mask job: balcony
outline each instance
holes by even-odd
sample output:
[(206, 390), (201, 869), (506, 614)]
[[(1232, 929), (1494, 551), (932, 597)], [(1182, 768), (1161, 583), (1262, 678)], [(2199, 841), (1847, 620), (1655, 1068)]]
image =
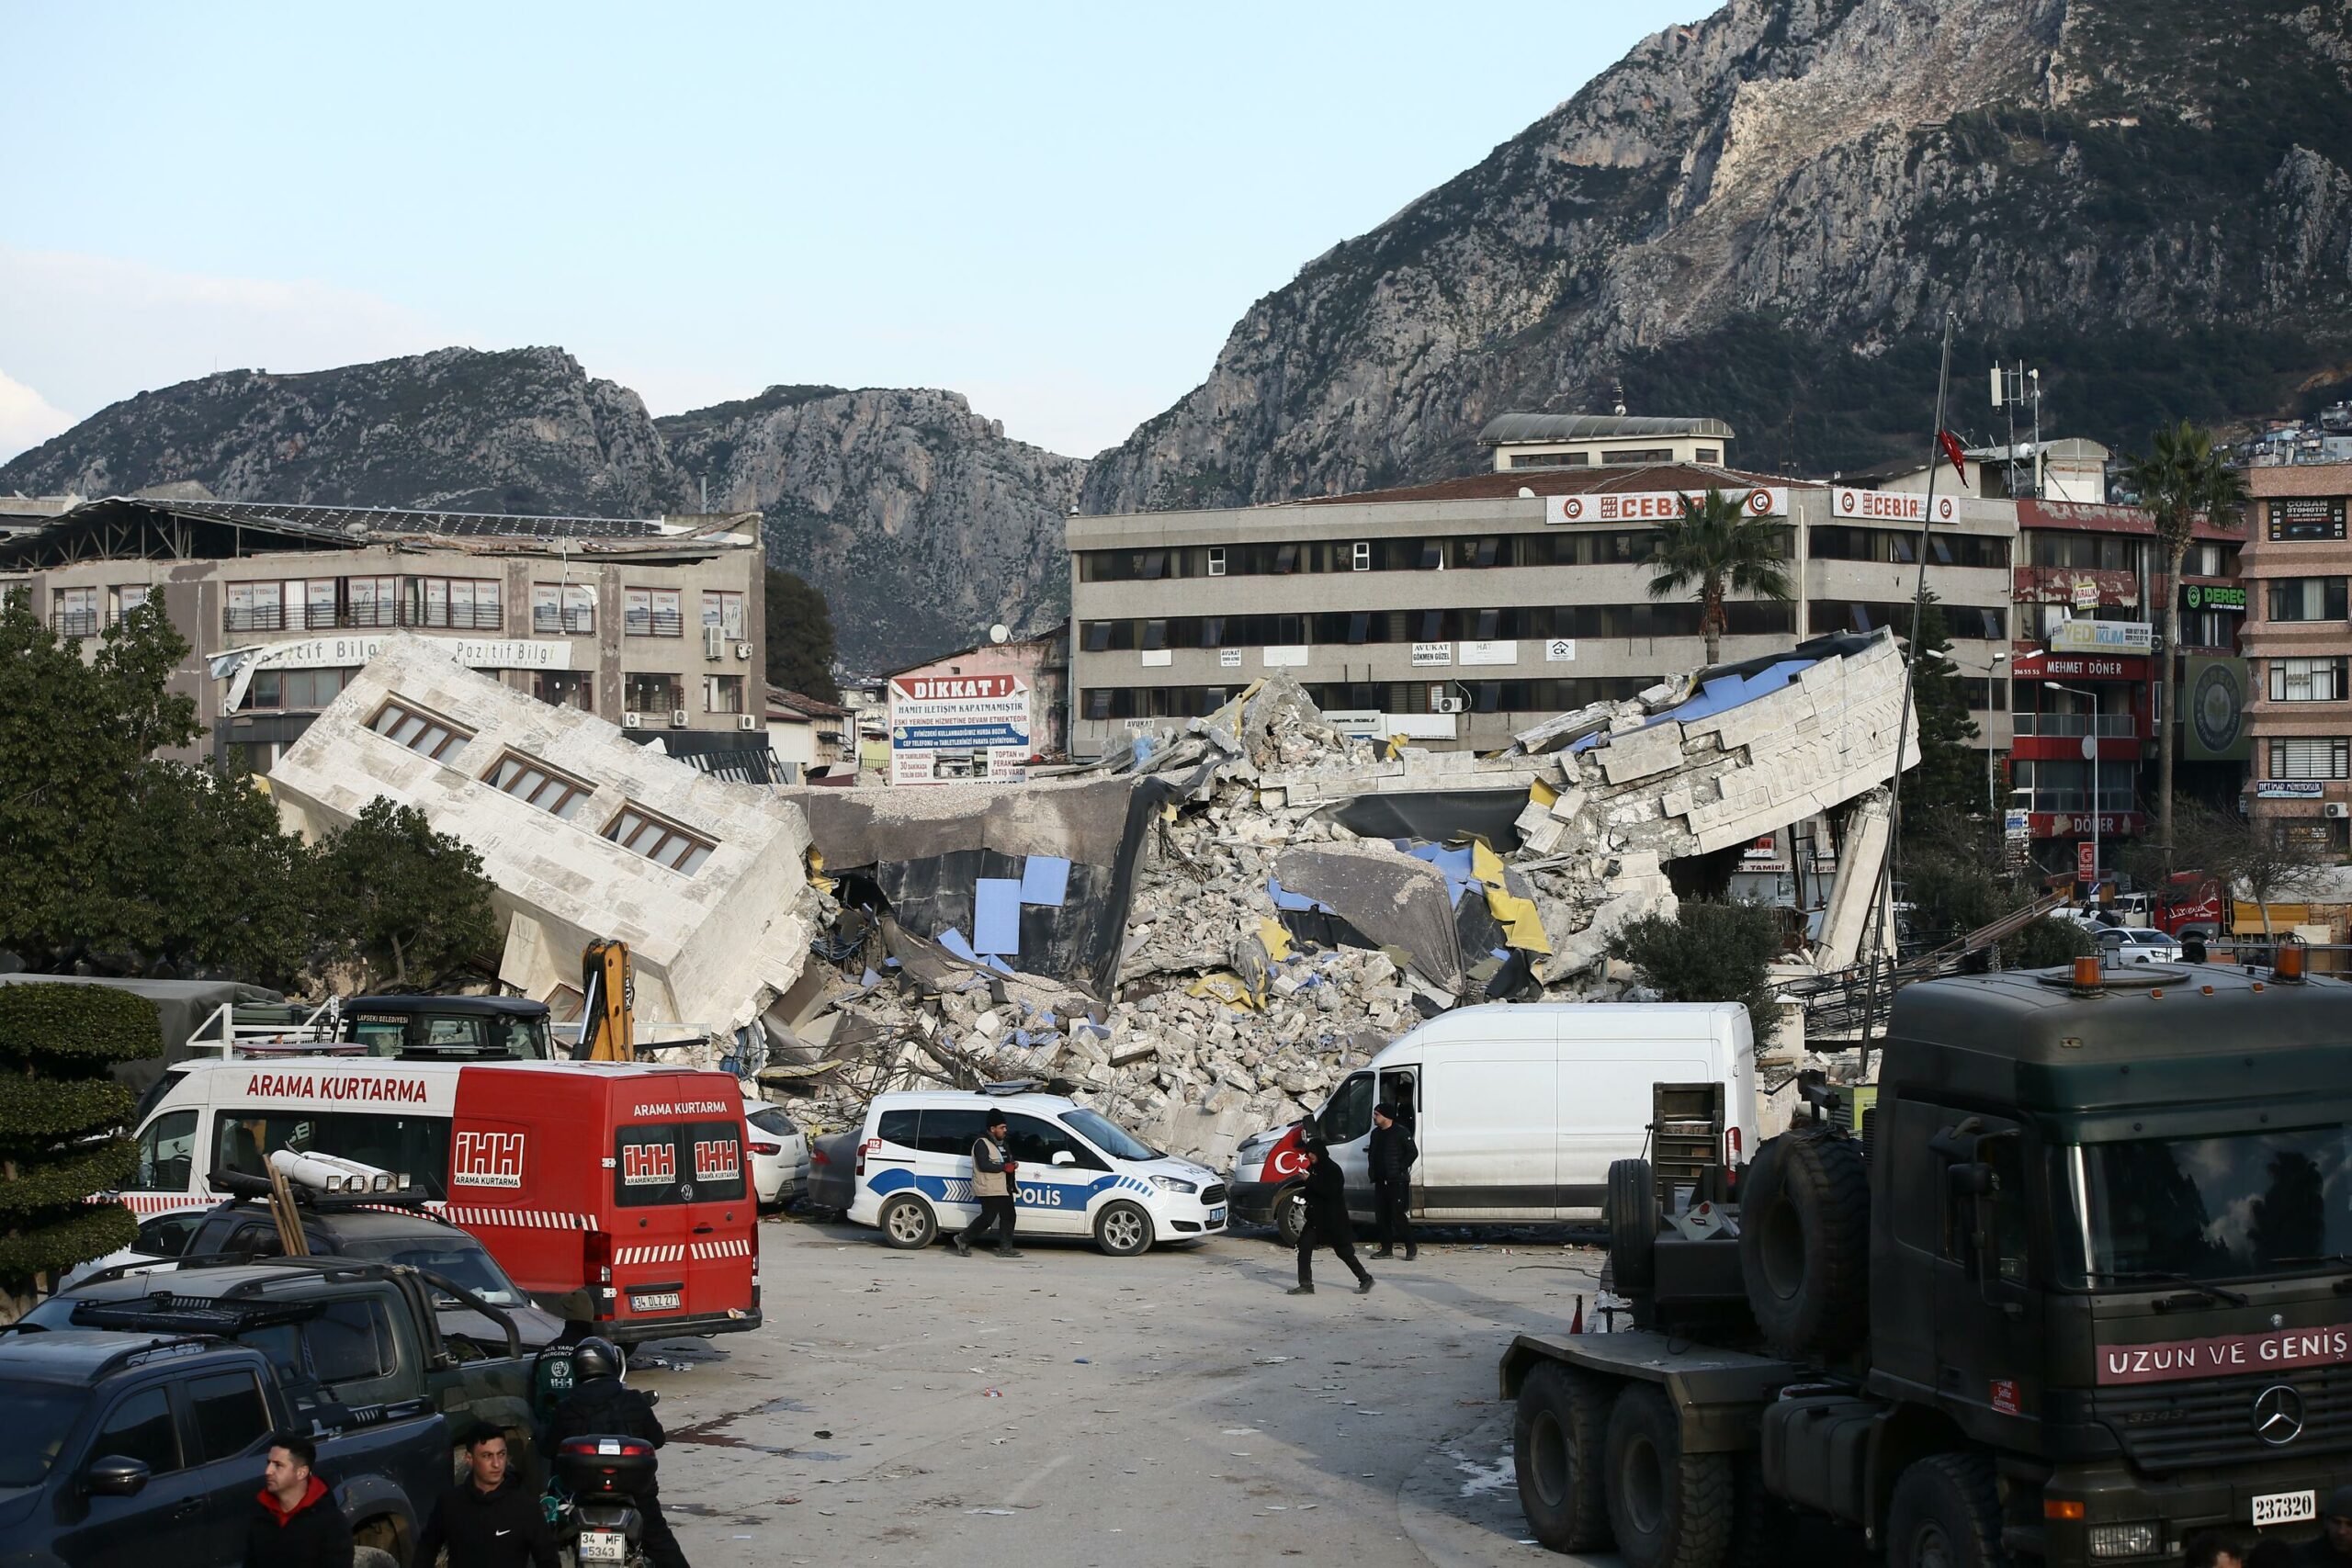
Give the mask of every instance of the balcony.
[(552, 606), (538, 605), (533, 608), (533, 631), (544, 635), (589, 635), (594, 631), (594, 611), (588, 608), (560, 610)]
[[(2018, 737), (2080, 738), (2095, 733), (2102, 739), (2139, 739), (2142, 735), (2137, 716), (2127, 713), (2105, 713), (2095, 715), (2057, 712), (2038, 712), (2018, 710), (2013, 716), (2013, 734)], [(2095, 718), (2097, 727), (2095, 732), (2092, 727)]]
[(100, 628), (100, 612), (94, 608), (62, 608), (54, 611), (51, 619), (51, 628), (61, 636), (68, 637), (85, 637), (96, 636)]
[(401, 621), (401, 626), (420, 628), (483, 631), (501, 631), (503, 626), (503, 608), (496, 604), (485, 605), (428, 605), (418, 607), (404, 606)]
[(624, 631), (627, 636), (679, 637), (683, 636), (683, 614), (677, 611), (657, 611), (629, 610), (624, 614)]
[(223, 609), (222, 630), (232, 633), (296, 630), (390, 629), (402, 626), (442, 629), (498, 631), (503, 626), (501, 606), (415, 607), (387, 600), (346, 605), (261, 605)]

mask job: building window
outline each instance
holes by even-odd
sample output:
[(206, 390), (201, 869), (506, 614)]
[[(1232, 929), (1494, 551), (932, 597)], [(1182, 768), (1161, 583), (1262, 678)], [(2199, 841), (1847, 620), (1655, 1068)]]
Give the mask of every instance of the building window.
[(1444, 550), (1442, 541), (1429, 540), (1421, 544), (1418, 563), (1419, 570), (1442, 570), (1444, 563)]
[(1083, 633), (1085, 651), (1097, 653), (1110, 650), (1114, 623), (1107, 621), (1097, 621), (1085, 624)]
[(1142, 649), (1148, 651), (1164, 650), (1169, 648), (1169, 625), (1166, 619), (1148, 619), (1142, 623)]
[(586, 635), (594, 632), (595, 589), (589, 584), (535, 582), (533, 592), (533, 631), (538, 634), (560, 635)]
[(629, 588), (624, 591), (624, 631), (627, 636), (682, 637), (683, 626), (680, 592), (676, 590)]
[(1510, 464), (1511, 468), (1546, 468), (1590, 466), (1590, 455), (1583, 451), (1552, 453), (1528, 453), (1512, 455)]
[(679, 677), (674, 673), (637, 671), (625, 674), (625, 709), (629, 712), (646, 714), (665, 714), (684, 707)]
[(1663, 464), (1674, 462), (1675, 457), (1673, 448), (1621, 449), (1605, 452), (1601, 460), (1605, 466), (1631, 466), (1645, 464)]
[(1112, 688), (1089, 688), (1084, 694), (1084, 705), (1085, 716), (1091, 720), (1102, 720), (1111, 716), (1111, 708), (1114, 692)]
[(272, 582), (235, 582), (225, 585), (223, 630), (229, 632), (284, 629), (283, 583)]
[(594, 712), (593, 694), (594, 679), (592, 673), (578, 671), (534, 671), (533, 694), (540, 701), (554, 705), (568, 705), (584, 712)]
[(503, 754), (484, 780), (492, 787), (565, 819), (572, 818), (589, 799), (591, 787), (556, 773), (541, 763), (519, 753)]
[(1502, 612), (1498, 608), (1487, 608), (1471, 612), (1470, 641), (1494, 641), (1501, 636)]
[(318, 710), (331, 704), (356, 672), (355, 669), (334, 668), (311, 670), (261, 670), (254, 672), (243, 705), (248, 709), (286, 710)]
[(347, 607), (347, 624), (354, 628), (377, 628), (390, 627), (399, 625), (399, 591), (397, 579), (390, 577), (345, 579), (345, 596)]
[(1288, 575), (1295, 570), (1298, 563), (1299, 547), (1294, 543), (1278, 545), (1271, 573), (1277, 575)]
[(2346, 619), (2346, 581), (2342, 577), (2278, 579), (2268, 584), (2268, 615), (2273, 622), (2341, 621)]
[(1369, 640), (1371, 630), (1372, 612), (1351, 612), (1348, 617), (1345, 638), (1350, 645), (1362, 645)]
[(707, 675), (703, 677), (706, 712), (716, 715), (741, 715), (744, 711), (744, 676), (731, 675)]
[(2282, 738), (2268, 740), (2268, 778), (2274, 780), (2342, 780), (2352, 775), (2352, 739), (2342, 738)]
[(437, 761), (454, 753), (471, 739), (470, 733), (394, 700), (386, 702), (370, 726), (377, 733)]
[(633, 807), (625, 808), (605, 830), (602, 836), (645, 858), (685, 874), (693, 874), (705, 863), (715, 847), (710, 841)]
[(119, 623), (124, 616), (146, 604), (152, 592), (150, 585), (131, 584), (110, 588), (109, 624)]
[(1225, 547), (1207, 547), (1206, 573), (1211, 577), (1221, 577), (1227, 574), (1227, 554)]
[(334, 629), (338, 626), (337, 592), (340, 580), (329, 578), (287, 581), (283, 586), (287, 625), (292, 629)]
[(2287, 658), (2268, 660), (2268, 696), (2273, 702), (2331, 702), (2344, 700), (2346, 694), (2346, 660), (2343, 658)]
[(1159, 581), (1164, 574), (1167, 551), (1149, 551), (1138, 554), (1136, 558), (1135, 578), (1141, 581)]
[(1722, 457), (1721, 448), (1711, 447), (1695, 447), (1693, 453), (1694, 461), (1702, 464), (1720, 464)]
[(1484, 569), (1495, 567), (1499, 557), (1501, 541), (1499, 537), (1464, 539), (1459, 542), (1457, 563), (1464, 569)]
[(701, 594), (701, 623), (704, 627), (718, 627), (729, 641), (741, 640), (744, 637), (744, 595), (742, 592), (705, 590)]
[(54, 590), (52, 628), (62, 636), (69, 637), (85, 637), (96, 635), (99, 629), (97, 591), (95, 587)]
[(497, 580), (424, 578), (412, 581), (412, 625), (431, 628), (496, 631), (503, 628), (503, 607), (501, 585)]
[(1372, 547), (1369, 542), (1358, 541), (1351, 546), (1351, 570), (1364, 571), (1372, 570)]

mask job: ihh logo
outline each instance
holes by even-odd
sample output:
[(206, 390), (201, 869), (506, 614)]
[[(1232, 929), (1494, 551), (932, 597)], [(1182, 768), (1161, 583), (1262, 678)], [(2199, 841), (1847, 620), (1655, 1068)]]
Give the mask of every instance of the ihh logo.
[(458, 1132), (454, 1138), (452, 1184), (479, 1187), (515, 1189), (521, 1188), (526, 1135), (521, 1133), (486, 1132)]

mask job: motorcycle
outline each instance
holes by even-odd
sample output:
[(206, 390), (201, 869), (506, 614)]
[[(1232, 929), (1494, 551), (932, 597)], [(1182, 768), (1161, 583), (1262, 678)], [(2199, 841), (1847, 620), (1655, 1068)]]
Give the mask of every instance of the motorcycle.
[(654, 1485), (657, 1455), (650, 1442), (626, 1436), (583, 1436), (566, 1439), (555, 1458), (555, 1474), (564, 1493), (555, 1528), (560, 1544), (568, 1545), (579, 1568), (645, 1568), (649, 1562), (643, 1547), (644, 1520), (636, 1500)]

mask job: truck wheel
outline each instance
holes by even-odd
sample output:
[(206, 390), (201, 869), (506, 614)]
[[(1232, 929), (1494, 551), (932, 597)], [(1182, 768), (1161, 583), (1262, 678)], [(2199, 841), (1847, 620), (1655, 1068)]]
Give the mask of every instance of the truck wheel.
[(1740, 1263), (1748, 1303), (1758, 1325), (1775, 1352), (1792, 1360), (1816, 1354), (1839, 1359), (1860, 1339), (1866, 1314), (1869, 1269), (1869, 1185), (1861, 1145), (1851, 1138), (1806, 1133), (1784, 1134), (1763, 1145), (1742, 1183)]
[(1295, 1249), (1306, 1225), (1306, 1203), (1303, 1186), (1295, 1184), (1279, 1190), (1272, 1204), (1272, 1223), (1281, 1245)]
[(1605, 1211), (1615, 1290), (1627, 1296), (1646, 1295), (1654, 1286), (1658, 1213), (1652, 1168), (1648, 1161), (1637, 1158), (1612, 1162), (1608, 1170)]
[(1786, 1505), (1768, 1492), (1759, 1456), (1747, 1452), (1733, 1458), (1733, 1509), (1732, 1536), (1722, 1568), (1781, 1568), (1790, 1558), (1792, 1517)]
[(896, 1249), (919, 1250), (931, 1245), (937, 1235), (937, 1220), (929, 1205), (913, 1195), (900, 1195), (885, 1203), (876, 1219), (885, 1244)]
[(1946, 1453), (1924, 1458), (1903, 1472), (1896, 1483), (1888, 1513), (1886, 1556), (1888, 1568), (2007, 1568), (2010, 1559), (2001, 1544), (2001, 1511), (1991, 1461), (1980, 1454)]
[(1148, 1213), (1136, 1204), (1121, 1201), (1107, 1204), (1097, 1217), (1093, 1228), (1096, 1244), (1102, 1252), (1112, 1257), (1131, 1257), (1148, 1250), (1153, 1242), (1153, 1225)]
[(1683, 1454), (1676, 1415), (1657, 1388), (1645, 1383), (1626, 1386), (1619, 1394), (1608, 1426), (1606, 1457), (1608, 1514), (1619, 1551), (1633, 1568), (1720, 1568), (1728, 1545), (1732, 1521), (1732, 1480), (1730, 1457), (1723, 1454)]
[(1524, 1381), (1513, 1414), (1513, 1455), (1518, 1492), (1523, 1512), (1537, 1540), (1552, 1551), (1568, 1552), (1606, 1551), (1613, 1544), (1606, 1496), (1605, 1449), (1613, 1384), (1549, 1361), (1532, 1368)]

